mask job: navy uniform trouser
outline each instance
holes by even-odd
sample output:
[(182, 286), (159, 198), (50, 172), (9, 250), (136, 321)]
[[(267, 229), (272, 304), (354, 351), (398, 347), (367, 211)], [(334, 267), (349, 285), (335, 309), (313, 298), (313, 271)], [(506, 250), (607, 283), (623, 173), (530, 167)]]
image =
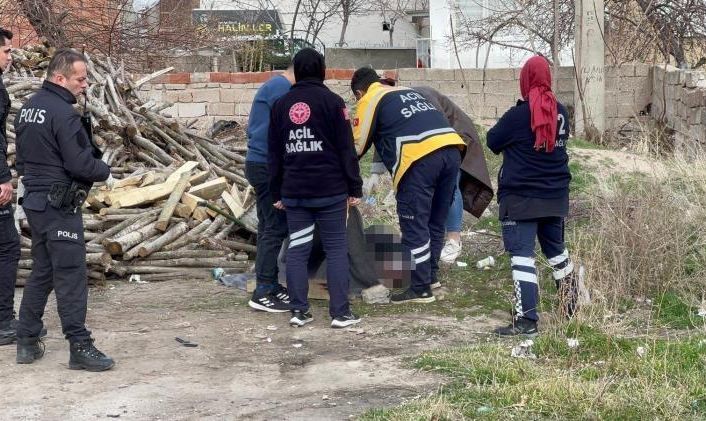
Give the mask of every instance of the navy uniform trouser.
[(535, 243), (538, 238), (542, 252), (547, 258), (553, 270), (553, 277), (557, 286), (560, 281), (573, 272), (573, 266), (564, 242), (564, 217), (546, 217), (528, 220), (514, 220), (506, 219), (501, 221), (504, 246), (511, 257), (512, 275), (515, 292), (515, 312), (516, 316), (538, 321), (537, 309), (539, 298), (539, 293), (537, 273), (535, 263)]
[(318, 227), (320, 237), (326, 257), (327, 286), (330, 299), (329, 304), (329, 314), (333, 318), (348, 314), (350, 310), (348, 297), (349, 287), (349, 262), (346, 230), (347, 202), (345, 199), (331, 205), (319, 208), (299, 207), (287, 207), (286, 212), (290, 235), (286, 259), (286, 270), (288, 291), (292, 310), (308, 311), (308, 264), (313, 242), (315, 225)]
[(278, 284), (278, 256), (284, 240), (287, 236), (287, 224), (285, 211), (276, 209), (273, 205), (274, 201), (270, 192), (269, 183), (269, 172), (266, 164), (246, 161), (245, 174), (248, 181), (254, 188), (256, 195), (256, 207), (258, 219), (256, 269), (257, 295), (265, 295), (271, 293)]
[(72, 343), (90, 338), (90, 333), (85, 326), (88, 292), (86, 262), (86, 253), (81, 212), (71, 213), (60, 211), (47, 204), (43, 211), (25, 209), (32, 235), (32, 251), (33, 265), (31, 274), (25, 286), (19, 313), (20, 324), (17, 333), (18, 338), (31, 337), (38, 337), (43, 326), (42, 319), (49, 294), (53, 288), (55, 292), (58, 311), (65, 337)]
[(420, 294), (437, 281), (438, 263), (444, 242), (445, 224), (455, 191), (461, 158), (459, 149), (455, 146), (440, 149), (431, 153), (416, 161), (406, 172), (398, 185), (396, 197), (399, 221), (403, 246), (411, 253), (414, 267), (411, 277), (411, 288)]
[(18, 263), (20, 256), (20, 250), (19, 235), (16, 229), (14, 218), (13, 206), (9, 204), (4, 206), (0, 207), (0, 322), (4, 322), (10, 320), (14, 317), (14, 297)]

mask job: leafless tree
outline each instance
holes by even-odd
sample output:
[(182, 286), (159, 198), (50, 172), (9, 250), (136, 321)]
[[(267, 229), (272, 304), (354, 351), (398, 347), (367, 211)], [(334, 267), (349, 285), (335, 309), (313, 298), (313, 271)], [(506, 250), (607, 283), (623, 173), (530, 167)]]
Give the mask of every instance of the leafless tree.
[[(672, 61), (682, 67), (706, 62), (706, 0), (605, 0), (606, 14), (603, 37), (608, 51), (609, 63), (618, 64), (630, 61), (651, 61), (661, 56), (661, 60)], [(482, 0), (471, 0), (472, 4), (485, 11), (481, 16), (473, 16), (457, 6), (455, 10), (459, 23), (456, 35), (459, 43), (476, 48), (483, 45), (495, 45), (542, 54), (552, 58), (553, 63), (558, 63), (560, 50), (571, 48), (574, 40), (575, 1), (561, 0), (494, 0), (486, 3)]]
[(486, 44), (490, 46), (495, 45), (542, 54), (551, 58), (553, 62), (559, 63), (559, 51), (573, 42), (574, 14), (574, 2), (567, 0), (496, 0), (486, 7), (482, 0), (471, 0), (477, 6), (476, 10), (481, 12), (479, 16), (468, 14), (466, 10), (456, 8), (459, 24), (457, 36), (461, 44), (476, 47)]
[(416, 10), (428, 10), (429, 5), (428, 0), (376, 0), (373, 4), (379, 9), (384, 22), (388, 25), (389, 43), (389, 47), (394, 47), (394, 33), (396, 24), (401, 20), (405, 20), (409, 18), (408, 12)]
[(17, 0), (17, 2), (0, 2), (0, 16), (16, 25), (31, 27), (39, 38), (46, 39), (49, 44), (55, 47), (63, 47), (86, 48), (88, 52), (105, 54), (119, 60), (128, 57), (126, 67), (131, 70), (143, 70), (163, 65), (169, 58), (176, 46), (182, 49), (194, 48), (205, 43), (205, 34), (196, 32), (191, 25), (191, 15), (185, 16), (165, 14), (161, 16), (157, 5), (137, 11), (132, 8), (132, 0), (99, 0), (79, 3), (71, 0)]
[(314, 45), (318, 37), (318, 35), (324, 26), (331, 23), (331, 18), (339, 13), (341, 2), (338, 0), (302, 0), (300, 13), (307, 19), (307, 27), (304, 39)]
[(340, 0), (339, 16), (340, 16), (342, 23), (338, 44), (339, 46), (343, 46), (345, 43), (345, 39), (346, 33), (351, 16), (361, 15), (369, 11), (369, 0)]

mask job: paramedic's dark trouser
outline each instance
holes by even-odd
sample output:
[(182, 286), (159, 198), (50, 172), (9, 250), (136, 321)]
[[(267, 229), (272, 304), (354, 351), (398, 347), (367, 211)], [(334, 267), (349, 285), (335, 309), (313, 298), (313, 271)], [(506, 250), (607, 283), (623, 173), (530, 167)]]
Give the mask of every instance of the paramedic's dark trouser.
[(446, 219), (454, 196), (461, 158), (459, 148), (452, 146), (437, 150), (416, 161), (406, 172), (398, 185), (396, 198), (398, 215), (402, 237), (402, 243), (411, 253), (414, 266), (411, 278), (411, 288), (420, 294), (437, 280), (438, 262), (444, 241)]
[(546, 217), (537, 219), (516, 221), (507, 219), (501, 221), (504, 246), (506, 250), (511, 256), (512, 276), (514, 283), (516, 302), (515, 312), (517, 316), (538, 321), (537, 308), (539, 297), (539, 292), (535, 262), (535, 239), (538, 239), (543, 253), (552, 267), (554, 280), (557, 283), (573, 272), (573, 265), (564, 244), (564, 219), (560, 217)]
[(88, 292), (86, 266), (86, 251), (83, 232), (83, 224), (80, 212), (70, 214), (53, 208), (47, 204), (44, 211), (25, 209), (32, 234), (32, 253), (33, 263), (32, 272), (25, 286), (19, 314), (20, 324), (17, 333), (17, 338), (38, 337), (43, 326), (42, 319), (49, 294), (55, 290), (58, 312), (65, 337), (72, 343), (90, 338), (90, 333), (85, 326)]
[(306, 311), (309, 307), (307, 298), (308, 294), (308, 263), (313, 241), (315, 224), (317, 226), (326, 257), (327, 285), (330, 299), (329, 312), (332, 318), (348, 314), (350, 310), (348, 298), (349, 286), (349, 263), (346, 230), (347, 200), (343, 200), (332, 205), (318, 208), (298, 207), (286, 207), (287, 221), (290, 233), (286, 264), (287, 285), (292, 309)]

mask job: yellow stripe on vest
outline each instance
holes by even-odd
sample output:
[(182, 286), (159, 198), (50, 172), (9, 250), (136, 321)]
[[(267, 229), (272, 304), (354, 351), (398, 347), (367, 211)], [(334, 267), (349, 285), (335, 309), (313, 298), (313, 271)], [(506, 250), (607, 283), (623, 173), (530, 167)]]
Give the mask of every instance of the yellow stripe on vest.
[(418, 142), (403, 143), (398, 157), (398, 161), (396, 167), (396, 171), (393, 175), (393, 180), (394, 188), (397, 189), (399, 182), (407, 171), (415, 161), (438, 149), (448, 146), (457, 145), (461, 148), (465, 148), (465, 143), (457, 133), (449, 133), (432, 136)]

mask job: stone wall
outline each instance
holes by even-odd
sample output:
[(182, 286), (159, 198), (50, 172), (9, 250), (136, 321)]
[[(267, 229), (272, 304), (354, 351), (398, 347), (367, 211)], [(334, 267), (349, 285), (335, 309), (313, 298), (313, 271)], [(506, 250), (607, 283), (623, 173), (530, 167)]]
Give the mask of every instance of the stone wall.
[(654, 66), (653, 71), (653, 89), (651, 114), (656, 119), (664, 121), (667, 126), (674, 130), (674, 135), (677, 147), (688, 151), (695, 146), (706, 147), (706, 73), (695, 71), (683, 70), (670, 66)]
[[(260, 85), (277, 73), (273, 72), (256, 73), (179, 73), (166, 75), (142, 87), (142, 94), (145, 99), (174, 103), (166, 112), (187, 121), (198, 119), (197, 128), (208, 128), (216, 119), (246, 121), (255, 94)], [(481, 123), (491, 124), (516, 102), (519, 97), (519, 69), (474, 69), (464, 70), (404, 68), (385, 72), (385, 76), (395, 78), (404, 86), (430, 86), (445, 94)], [(662, 70), (655, 71), (649, 64), (628, 64), (618, 67), (605, 69), (606, 102), (606, 126), (609, 130), (619, 128), (633, 117), (647, 112), (649, 104), (660, 96), (653, 92), (653, 81), (664, 80)], [(700, 103), (704, 98), (688, 92), (697, 88), (686, 87), (686, 76), (670, 76), (671, 80), (676, 80), (684, 86), (671, 85), (668, 91), (669, 115), (676, 126), (694, 125), (695, 115), (687, 116), (686, 104)], [(575, 86), (573, 67), (563, 67), (559, 70), (556, 92), (558, 99), (573, 111)], [(328, 69), (326, 84), (352, 105), (353, 99), (349, 87), (353, 70)], [(703, 113), (699, 112), (698, 118), (704, 119)], [(675, 101), (683, 97), (685, 102)], [(685, 131), (690, 134), (691, 128)]]

